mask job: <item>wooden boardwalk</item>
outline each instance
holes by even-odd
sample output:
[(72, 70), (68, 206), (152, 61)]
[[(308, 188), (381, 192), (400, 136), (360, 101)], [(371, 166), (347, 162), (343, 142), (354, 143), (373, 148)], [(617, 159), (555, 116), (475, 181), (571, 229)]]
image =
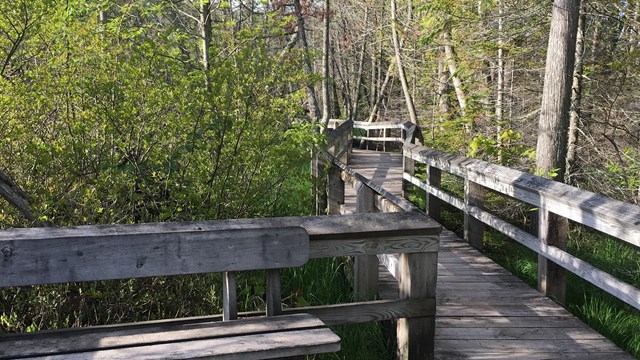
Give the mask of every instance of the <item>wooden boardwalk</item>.
[[(451, 232), (446, 230), (442, 233), (438, 265), (437, 302), (435, 354), (436, 359), (584, 359), (629, 360), (634, 358), (576, 318), (563, 308), (540, 294), (503, 268), (468, 245)], [(352, 161), (349, 166), (368, 178), (372, 179), (394, 194), (401, 195), (402, 159), (400, 154), (384, 153), (354, 149)], [(380, 283), (380, 295), (384, 298), (397, 298), (397, 283), (390, 273), (381, 266)], [(344, 205), (352, 212), (355, 208), (355, 192), (347, 186)]]

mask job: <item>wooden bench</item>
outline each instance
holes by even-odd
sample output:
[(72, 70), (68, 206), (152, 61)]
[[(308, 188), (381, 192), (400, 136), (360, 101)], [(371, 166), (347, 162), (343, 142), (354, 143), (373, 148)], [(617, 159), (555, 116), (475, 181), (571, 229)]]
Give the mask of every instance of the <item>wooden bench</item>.
[[(21, 334), (0, 335), (0, 359), (31, 358), (64, 359), (181, 359), (204, 358), (229, 359), (268, 359), (339, 351), (340, 339), (315, 316), (308, 314), (282, 315), (279, 268), (302, 266), (309, 259), (309, 235), (305, 229), (295, 226), (248, 229), (205, 229), (196, 227), (193, 231), (171, 230), (171, 224), (94, 226), (54, 229), (13, 229), (0, 231), (0, 287), (133, 278), (215, 272), (224, 272), (223, 297), (223, 321), (211, 321), (210, 317), (155, 321), (121, 325), (68, 329)], [(237, 320), (235, 271), (266, 269), (266, 317)]]

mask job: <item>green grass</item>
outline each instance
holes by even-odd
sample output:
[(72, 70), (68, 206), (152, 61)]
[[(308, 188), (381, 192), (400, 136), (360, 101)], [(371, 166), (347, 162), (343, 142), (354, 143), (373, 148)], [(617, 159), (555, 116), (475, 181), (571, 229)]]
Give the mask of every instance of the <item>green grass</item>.
[[(293, 307), (298, 306), (321, 305), (341, 303), (347, 303), (352, 301), (352, 290), (349, 275), (352, 263), (348, 258), (330, 258), (326, 259), (311, 259), (304, 267), (288, 269), (283, 272), (282, 289), (285, 300), (285, 306)], [(352, 359), (356, 360), (383, 359), (393, 359), (392, 351), (393, 347), (388, 344), (385, 336), (383, 324), (376, 322), (344, 325), (331, 327), (341, 339), (341, 348), (340, 352), (333, 354), (316, 355), (310, 359)]]

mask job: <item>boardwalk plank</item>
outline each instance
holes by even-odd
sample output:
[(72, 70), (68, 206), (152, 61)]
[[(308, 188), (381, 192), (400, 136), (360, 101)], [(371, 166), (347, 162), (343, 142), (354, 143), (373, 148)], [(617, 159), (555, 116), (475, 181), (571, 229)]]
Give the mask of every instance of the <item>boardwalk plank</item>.
[[(626, 353), (549, 299), (543, 296), (506, 270), (471, 247), (445, 228), (440, 237), (436, 316), (436, 359), (477, 359), (490, 360), (507, 359), (538, 360), (542, 359), (631, 360), (632, 356)], [(402, 157), (398, 154), (390, 154), (354, 149), (354, 156), (350, 166), (397, 196), (401, 194), (401, 175)], [(380, 274), (380, 296), (384, 299), (396, 298), (398, 293), (395, 279), (385, 271)], [(347, 187), (345, 209), (354, 205), (355, 193)]]

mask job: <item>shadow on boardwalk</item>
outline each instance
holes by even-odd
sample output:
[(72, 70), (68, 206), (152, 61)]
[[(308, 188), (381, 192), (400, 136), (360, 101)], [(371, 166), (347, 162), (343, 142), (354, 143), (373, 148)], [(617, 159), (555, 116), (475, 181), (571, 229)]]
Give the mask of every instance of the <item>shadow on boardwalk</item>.
[[(565, 310), (468, 245), (451, 232), (445, 230), (442, 235), (438, 266), (436, 335), (436, 359), (583, 359), (630, 360), (635, 358), (626, 353)], [(372, 152), (354, 149), (354, 156), (350, 166), (363, 175), (374, 180), (396, 195), (401, 195), (402, 159), (400, 154)], [(396, 298), (398, 294), (397, 282), (381, 265), (380, 284), (380, 295), (384, 298)], [(345, 199), (347, 209), (354, 211), (355, 193), (348, 187)]]

